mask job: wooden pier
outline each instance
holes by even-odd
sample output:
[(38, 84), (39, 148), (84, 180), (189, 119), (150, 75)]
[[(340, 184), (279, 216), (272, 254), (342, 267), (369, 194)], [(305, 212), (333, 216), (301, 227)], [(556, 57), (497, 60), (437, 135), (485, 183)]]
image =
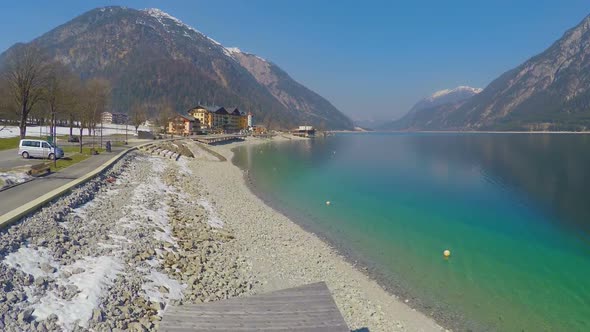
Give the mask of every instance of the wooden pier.
[(160, 331), (176, 332), (193, 331), (306, 331), (350, 332), (332, 297), (329, 290), (324, 282), (321, 282), (244, 298), (236, 298), (209, 303), (174, 306), (167, 308), (160, 325)]
[(223, 143), (234, 141), (243, 140), (245, 139), (246, 135), (240, 134), (225, 134), (221, 135), (211, 135), (201, 136), (193, 138), (196, 141), (201, 143), (210, 145), (214, 144)]

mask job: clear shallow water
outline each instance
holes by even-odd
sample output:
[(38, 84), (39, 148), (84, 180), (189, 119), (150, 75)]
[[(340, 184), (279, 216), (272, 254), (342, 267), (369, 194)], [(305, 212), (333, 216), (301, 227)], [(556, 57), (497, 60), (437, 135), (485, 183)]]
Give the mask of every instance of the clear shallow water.
[[(241, 147), (236, 150), (234, 162), (248, 171), (258, 193), (299, 221), (372, 267), (385, 283), (397, 286), (394, 291), (407, 291), (411, 304), (418, 302), (421, 309), (449, 325), (461, 329), (512, 331), (590, 331), (590, 135), (463, 134), (342, 134), (324, 139)], [(449, 248), (453, 256), (448, 260), (442, 259), (442, 250)]]

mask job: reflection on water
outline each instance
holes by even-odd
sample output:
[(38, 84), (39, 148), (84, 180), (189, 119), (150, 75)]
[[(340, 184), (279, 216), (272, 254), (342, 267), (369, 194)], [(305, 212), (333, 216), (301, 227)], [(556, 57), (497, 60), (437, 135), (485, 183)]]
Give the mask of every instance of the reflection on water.
[(550, 213), (555, 213), (560, 217), (551, 220), (563, 223), (578, 232), (586, 241), (590, 239), (590, 209), (588, 202), (590, 191), (590, 135), (522, 134), (466, 134), (464, 135), (438, 135), (436, 140), (429, 136), (413, 136), (409, 141), (414, 149), (442, 162), (452, 160), (479, 168), (482, 176), (500, 186), (508, 186), (521, 192)]
[[(567, 330), (576, 331), (590, 330), (590, 245), (590, 208), (587, 204), (590, 193), (590, 135), (467, 134), (372, 134), (347, 134), (321, 139), (257, 146), (245, 146), (236, 150), (235, 163), (248, 170), (260, 195), (336, 245), (372, 266), (388, 286), (415, 295), (412, 301), (444, 323), (458, 330), (541, 331)], [(440, 254), (444, 248), (450, 248), (454, 256), (448, 261), (442, 260)]]

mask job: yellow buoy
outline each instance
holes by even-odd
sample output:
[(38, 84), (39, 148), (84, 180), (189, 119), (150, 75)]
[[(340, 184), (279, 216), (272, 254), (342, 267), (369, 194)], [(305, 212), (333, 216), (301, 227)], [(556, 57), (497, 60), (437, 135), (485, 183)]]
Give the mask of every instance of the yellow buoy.
[(332, 203), (330, 201), (326, 201), (326, 205), (330, 206), (329, 205)]
[(450, 250), (446, 249), (448, 250), (444, 250), (443, 255), (445, 258), (446, 258), (450, 257), (451, 253)]

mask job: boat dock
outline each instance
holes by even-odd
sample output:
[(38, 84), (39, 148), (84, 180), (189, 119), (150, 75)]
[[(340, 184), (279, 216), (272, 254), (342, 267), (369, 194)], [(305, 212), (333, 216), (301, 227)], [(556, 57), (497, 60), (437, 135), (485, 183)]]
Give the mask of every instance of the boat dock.
[(196, 141), (205, 144), (212, 145), (220, 143), (228, 143), (233, 141), (244, 140), (246, 136), (247, 135), (239, 134), (224, 134), (220, 135), (209, 135), (198, 137), (192, 139)]
[(346, 332), (350, 331), (345, 322), (332, 297), (324, 281), (299, 287), (287, 289), (249, 297), (228, 299), (209, 303), (172, 306), (167, 309), (160, 324), (160, 331), (171, 332), (196, 331), (258, 331), (262, 330), (271, 331), (313, 331)]

